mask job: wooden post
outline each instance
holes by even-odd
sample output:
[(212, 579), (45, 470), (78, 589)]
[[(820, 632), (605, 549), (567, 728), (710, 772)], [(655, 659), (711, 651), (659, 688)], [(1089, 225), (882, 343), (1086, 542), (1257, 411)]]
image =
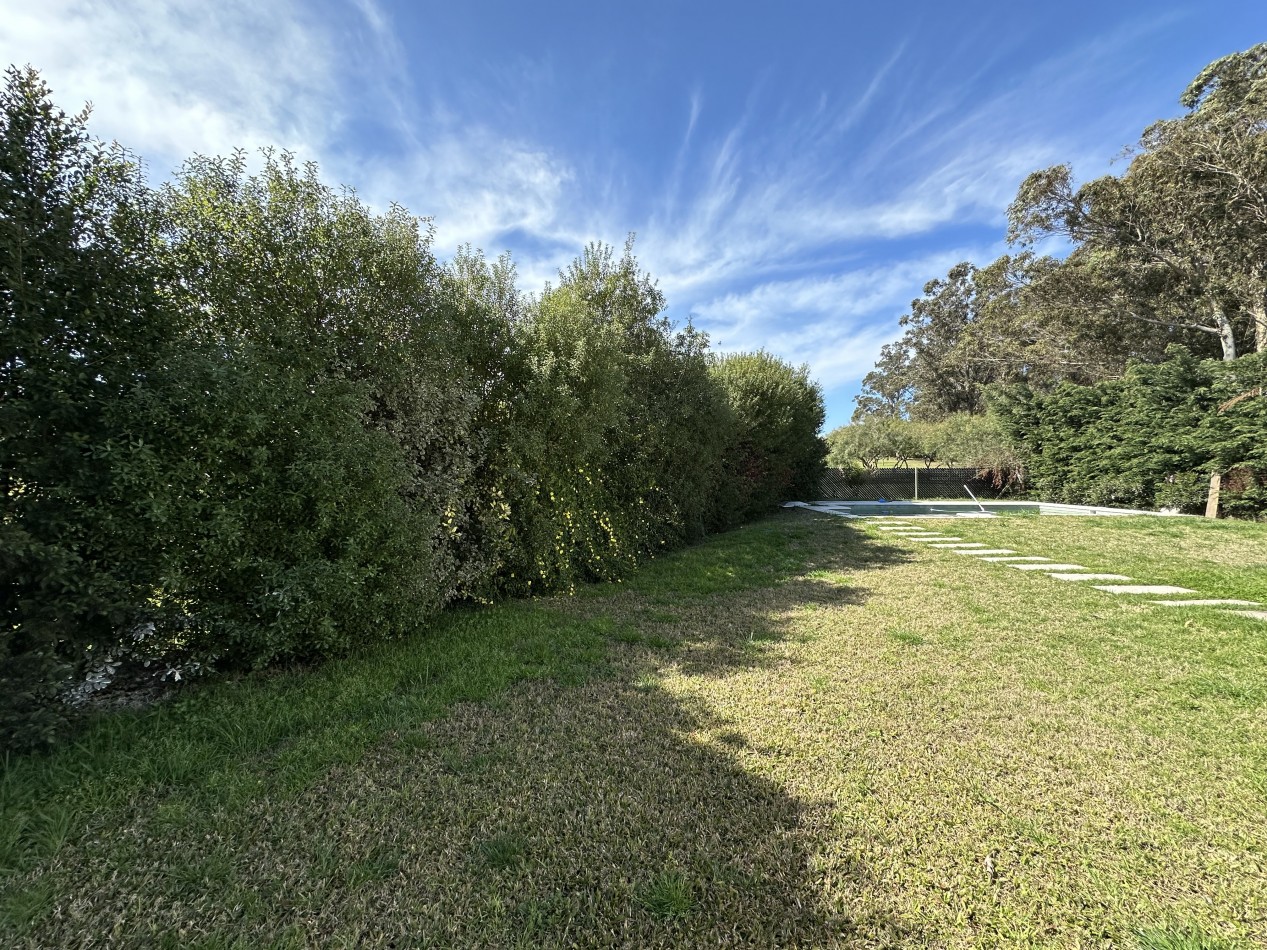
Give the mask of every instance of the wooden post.
[(1215, 473), (1211, 475), (1205, 517), (1210, 518), (1217, 518), (1221, 483), (1221, 473)]
[(914, 474), (914, 500), (919, 501), (918, 478), (918, 465), (913, 468)]

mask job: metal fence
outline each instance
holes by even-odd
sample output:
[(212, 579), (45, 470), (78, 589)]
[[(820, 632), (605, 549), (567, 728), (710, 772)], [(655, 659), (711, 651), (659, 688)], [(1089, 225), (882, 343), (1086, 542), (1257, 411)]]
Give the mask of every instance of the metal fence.
[(880, 500), (969, 499), (968, 488), (978, 498), (998, 498), (1002, 493), (990, 480), (978, 478), (976, 468), (896, 468), (867, 473), (837, 469), (828, 469), (819, 483), (819, 494), (815, 500), (849, 500), (864, 501)]

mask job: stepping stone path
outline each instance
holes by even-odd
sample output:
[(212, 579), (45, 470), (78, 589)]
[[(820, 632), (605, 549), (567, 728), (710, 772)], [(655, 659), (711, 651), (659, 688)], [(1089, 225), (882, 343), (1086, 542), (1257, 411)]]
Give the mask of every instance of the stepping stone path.
[[(1054, 579), (1067, 582), (1084, 581), (1130, 581), (1126, 575), (1094, 572), (1080, 565), (1052, 563), (1050, 558), (1021, 555), (1010, 549), (989, 547), (978, 542), (963, 542), (960, 537), (942, 535), (937, 532), (916, 526), (903, 519), (869, 519), (879, 531), (889, 532), (891, 537), (929, 543), (929, 547), (952, 551), (957, 554), (974, 556), (985, 562), (999, 563), (1023, 571), (1039, 571)], [(1260, 607), (1258, 602), (1233, 599), (1198, 599), (1172, 599), (1147, 601), (1151, 605), (1182, 607), (1219, 607), (1226, 613), (1267, 621), (1267, 610), (1235, 610), (1230, 607)], [(1197, 593), (1191, 589), (1170, 585), (1124, 584), (1094, 584), (1092, 588), (1115, 595), (1150, 595), (1161, 596)]]
[(1015, 569), (1025, 571), (1076, 571), (1080, 572), (1087, 570), (1081, 566), (1073, 564), (1053, 564), (1049, 563), (1029, 564), (1023, 564), (1014, 563), (1005, 565)]
[(1168, 585), (1095, 585), (1095, 589), (1115, 594), (1149, 594), (1156, 595), (1196, 593), (1193, 590), (1181, 587)]
[(1232, 599), (1187, 599), (1183, 600), (1166, 600), (1150, 601), (1151, 604), (1170, 606), (1262, 606), (1257, 602)]
[(1048, 575), (1054, 579), (1065, 581), (1108, 580), (1113, 580), (1128, 581), (1132, 579), (1124, 575), (1105, 573), (1053, 573)]

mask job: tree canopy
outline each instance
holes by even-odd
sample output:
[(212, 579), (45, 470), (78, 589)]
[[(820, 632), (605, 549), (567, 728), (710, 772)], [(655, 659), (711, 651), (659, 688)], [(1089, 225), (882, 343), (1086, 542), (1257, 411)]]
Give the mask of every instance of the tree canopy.
[[(1257, 484), (1257, 456), (1248, 448), (1225, 452), (1224, 423), (1210, 417), (1216, 395), (1243, 401), (1261, 400), (1260, 363), (1244, 356), (1267, 354), (1267, 43), (1217, 59), (1198, 74), (1178, 98), (1182, 112), (1144, 128), (1122, 172), (1079, 183), (1069, 163), (1038, 170), (1025, 177), (1007, 211), (1007, 238), (1017, 251), (982, 267), (966, 261), (930, 282), (900, 321), (904, 335), (884, 348), (857, 401), (854, 425), (831, 435), (834, 459), (869, 459), (881, 451), (899, 459), (918, 454), (907, 443), (931, 444), (918, 425), (954, 418), (994, 416), (1037, 490), (1104, 503), (1109, 498), (1133, 504), (1190, 493), (1212, 473), (1234, 466), (1245, 485)], [(1153, 413), (1169, 413), (1193, 434), (1159, 436)], [(1063, 256), (1039, 256), (1035, 250), (1056, 238), (1067, 246)], [(1257, 415), (1242, 409), (1239, 432), (1253, 431)], [(1202, 368), (1211, 356), (1230, 364), (1226, 374)], [(1241, 513), (1253, 510), (1254, 489), (1234, 504)], [(1228, 393), (1231, 380), (1249, 380), (1239, 393)]]

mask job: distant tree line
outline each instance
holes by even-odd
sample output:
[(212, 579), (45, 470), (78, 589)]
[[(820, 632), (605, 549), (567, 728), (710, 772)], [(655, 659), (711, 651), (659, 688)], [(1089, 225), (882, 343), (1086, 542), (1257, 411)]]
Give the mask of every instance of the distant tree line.
[(864, 416), (852, 425), (839, 427), (828, 435), (828, 464), (841, 469), (856, 468), (873, 474), (883, 465), (905, 468), (958, 466), (975, 468), (984, 477), (990, 477), (999, 488), (1012, 484), (1019, 465), (1010, 448), (1010, 443), (996, 415), (960, 413), (948, 414), (939, 420), (908, 419), (897, 416), (875, 415)]
[(68, 714), (66, 699), (82, 698), (129, 667), (169, 675), (336, 657), (367, 643), (415, 632), (444, 605), (570, 589), (579, 581), (616, 579), (646, 558), (748, 519), (814, 486), (824, 458), (822, 394), (806, 373), (763, 352), (717, 357), (697, 330), (668, 323), (663, 295), (632, 254), (594, 243), (536, 296), (519, 292), (512, 261), (465, 248), (446, 264), (435, 259), (429, 230), (399, 206), (377, 214), (351, 193), (322, 183), (316, 167), (270, 151), (252, 164), (245, 155), (191, 158), (167, 185), (151, 189), (130, 153), (91, 138), (84, 114), (63, 114), (35, 71), (9, 69), (0, 98), (0, 594), (0, 737), (6, 747), (37, 745), (54, 739)]
[[(857, 401), (854, 426), (890, 419), (935, 422), (961, 414), (990, 417), (1001, 438), (991, 456), (1012, 454), (1031, 487), (1073, 501), (1132, 504), (1182, 500), (1181, 508), (1196, 506), (1196, 484), (1235, 470), (1227, 508), (1243, 515), (1264, 510), (1258, 499), (1267, 481), (1267, 429), (1263, 429), (1263, 354), (1267, 352), (1267, 43), (1219, 59), (1201, 71), (1181, 96), (1182, 116), (1156, 122), (1143, 132), (1124, 171), (1078, 185), (1068, 164), (1028, 175), (1008, 211), (1008, 239), (1017, 250), (983, 267), (964, 261), (929, 283), (901, 320), (904, 336), (884, 348)], [(1061, 258), (1037, 254), (1036, 245), (1061, 238), (1070, 250)], [(1194, 388), (1182, 396), (1169, 385), (1180, 378)], [(862, 438), (837, 432), (828, 437), (835, 444)], [(1256, 431), (1257, 441), (1236, 434)]]

